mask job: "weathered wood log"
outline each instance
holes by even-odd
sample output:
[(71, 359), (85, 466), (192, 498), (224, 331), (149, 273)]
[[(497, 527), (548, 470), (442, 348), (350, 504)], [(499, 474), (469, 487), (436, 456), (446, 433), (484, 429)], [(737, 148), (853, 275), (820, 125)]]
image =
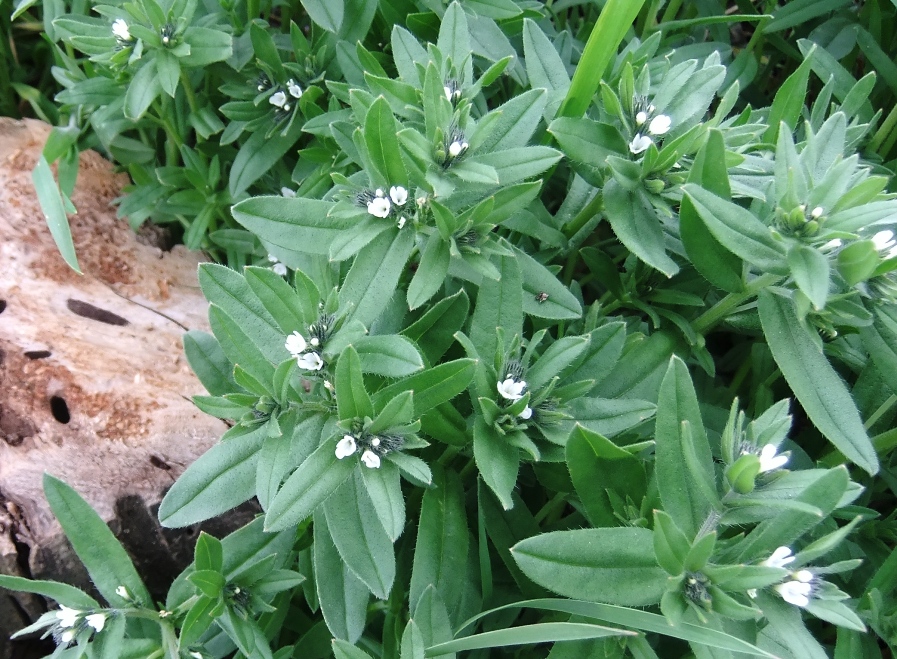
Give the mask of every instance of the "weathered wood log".
[[(60, 257), (40, 211), (30, 175), (50, 129), (40, 122), (0, 120), (0, 572), (61, 580), (89, 587), (88, 578), (61, 533), (41, 491), (44, 471), (70, 484), (106, 519), (131, 553), (154, 593), (161, 597), (175, 573), (191, 560), (193, 530), (175, 533), (159, 528), (154, 512), (165, 491), (185, 467), (210, 447), (225, 429), (224, 423), (198, 412), (189, 397), (204, 391), (185, 360), (181, 341), (184, 330), (207, 328), (207, 307), (195, 275), (200, 257), (178, 246), (170, 251), (138, 240), (125, 222), (117, 218), (112, 204), (128, 177), (114, 174), (110, 164), (94, 152), (83, 153), (73, 201), (78, 211), (70, 220), (82, 276), (72, 271)], [(41, 613), (43, 602), (2, 591), (0, 595), (0, 659), (12, 656), (9, 634)], [(242, 521), (253, 511), (243, 510)]]

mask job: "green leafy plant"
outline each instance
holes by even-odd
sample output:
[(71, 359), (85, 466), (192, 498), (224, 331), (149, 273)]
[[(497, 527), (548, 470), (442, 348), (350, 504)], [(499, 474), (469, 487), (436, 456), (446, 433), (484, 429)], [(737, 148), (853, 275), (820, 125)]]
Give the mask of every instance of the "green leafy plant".
[[(735, 21), (722, 15), (655, 22), (661, 3), (606, 2), (603, 8), (502, 1), (405, 4), (390, 2), (302, 3), (311, 25), (290, 8), (159, 6), (98, 7), (102, 19), (73, 13), (54, 20), (64, 43), (85, 53), (101, 76), (79, 78), (84, 61), (66, 60), (70, 83), (60, 100), (112, 83), (117, 91), (89, 116), (118, 117), (106, 146), (150, 128), (167, 135), (164, 165), (149, 157), (128, 164), (136, 186), (120, 207), (136, 226), (147, 217), (184, 223), (188, 245), (219, 246), (229, 265), (203, 264), (199, 272), (212, 332), (187, 332), (185, 354), (209, 395), (194, 398), (199, 408), (232, 424), (218, 444), (186, 469), (164, 498), (158, 516), (167, 527), (194, 525), (256, 497), (264, 514), (226, 539), (199, 538), (194, 563), (175, 581), (160, 611), (125, 571), (101, 590), (108, 609), (63, 587), (6, 579), (0, 585), (36, 590), (68, 607), (38, 620), (66, 648), (102, 653), (112, 620), (145, 656), (364, 657), (484, 656), (498, 646), (521, 657), (791, 657), (876, 656), (894, 644), (892, 473), (897, 390), (894, 378), (894, 200), (883, 168), (858, 154), (876, 134), (871, 79), (855, 80), (842, 95), (831, 77), (806, 101), (822, 50), (810, 47), (767, 106), (755, 109), (740, 96), (738, 62), (716, 44), (689, 43), (669, 36)], [(97, 558), (77, 548), (78, 530), (53, 506), (88, 570)], [(668, 3), (664, 14), (672, 20), (683, 3)], [(49, 498), (64, 486), (48, 478)]]

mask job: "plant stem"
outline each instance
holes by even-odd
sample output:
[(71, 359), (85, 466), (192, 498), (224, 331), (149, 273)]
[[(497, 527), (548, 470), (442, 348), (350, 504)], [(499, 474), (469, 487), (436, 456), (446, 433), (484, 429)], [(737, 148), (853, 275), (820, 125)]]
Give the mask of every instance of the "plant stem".
[(886, 413), (897, 403), (897, 395), (892, 394), (868, 419), (864, 424), (865, 429), (868, 430)]
[(782, 277), (769, 273), (765, 273), (748, 284), (743, 291), (729, 294), (692, 322), (692, 327), (696, 333), (705, 334), (746, 300), (754, 296), (761, 290), (778, 281)]

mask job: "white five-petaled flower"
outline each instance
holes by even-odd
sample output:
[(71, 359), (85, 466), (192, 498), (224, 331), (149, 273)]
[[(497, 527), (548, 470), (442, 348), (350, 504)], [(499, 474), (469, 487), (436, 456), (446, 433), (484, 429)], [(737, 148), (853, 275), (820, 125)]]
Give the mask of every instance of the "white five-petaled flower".
[(87, 615), (85, 619), (88, 625), (92, 627), (96, 632), (100, 632), (103, 630), (105, 623), (107, 617), (105, 613), (94, 613), (96, 614)]
[(268, 256), (268, 260), (272, 265), (270, 266), (272, 271), (276, 274), (280, 276), (285, 276), (287, 273), (287, 269), (285, 265), (279, 261), (279, 260), (276, 256), (269, 254)]
[(389, 196), (393, 203), (399, 206), (403, 206), (407, 202), (408, 196), (407, 190), (401, 186), (394, 186), (390, 188)]
[(372, 469), (379, 468), (381, 464), (380, 456), (370, 450), (367, 450), (362, 453), (361, 459), (365, 466)]
[(317, 352), (307, 352), (297, 356), (297, 363), (299, 367), (305, 370), (311, 370), (316, 371), (322, 369), (324, 364), (323, 360)]
[(777, 449), (775, 445), (771, 444), (765, 444), (762, 448), (759, 454), (760, 466), (760, 473), (765, 473), (779, 468), (785, 465), (788, 461), (789, 457), (786, 455), (781, 455), (777, 454)]
[(287, 84), (287, 88), (291, 96), (297, 99), (301, 98), (303, 92), (301, 86), (292, 79), (290, 79)]
[(523, 392), (526, 387), (526, 381), (517, 381), (512, 377), (508, 377), (503, 381), (497, 383), (498, 393), (504, 398), (508, 400), (515, 401), (523, 397)]
[(469, 148), (469, 144), (464, 141), (455, 140), (449, 145), (448, 152), (451, 157), (455, 158), (459, 156), (463, 153)]
[(876, 249), (886, 258), (891, 258), (897, 255), (897, 240), (894, 239), (894, 232), (891, 230), (884, 230), (875, 234), (872, 238), (873, 243)]
[(806, 607), (809, 603), (812, 590), (812, 584), (796, 580), (792, 580), (774, 586), (774, 590), (787, 602), (798, 607)]
[(287, 103), (287, 97), (285, 91), (278, 91), (272, 95), (269, 99), (270, 104), (280, 108), (284, 108)]
[(306, 350), (307, 346), (306, 340), (298, 331), (294, 331), (293, 333), (286, 337), (285, 347), (289, 353), (290, 352), (293, 357), (298, 358)]
[(649, 134), (660, 135), (666, 134), (670, 130), (671, 124), (671, 117), (661, 114), (654, 117), (649, 124), (648, 129)]
[(56, 616), (59, 621), (60, 627), (67, 628), (71, 628), (75, 626), (82, 613), (81, 611), (67, 607), (64, 605), (60, 605), (60, 609), (56, 612)]
[(357, 451), (357, 447), (355, 439), (352, 435), (347, 434), (336, 444), (335, 455), (339, 460), (352, 455)]
[(112, 25), (112, 31), (114, 36), (119, 40), (123, 42), (128, 42), (132, 39), (127, 22), (121, 18), (117, 18)]
[(532, 407), (526, 406), (522, 412), (517, 416), (523, 420), (527, 420), (531, 418), (533, 414)]
[(647, 120), (647, 112), (641, 111), (636, 114), (635, 120), (637, 125), (642, 126)]
[(653, 144), (653, 140), (648, 136), (637, 133), (629, 145), (630, 152), (634, 154), (639, 154), (646, 150)]
[(389, 199), (379, 196), (378, 196), (367, 204), (368, 213), (376, 217), (385, 218), (389, 215), (391, 207), (391, 203)]
[(762, 566), (778, 568), (781, 568), (793, 562), (795, 558), (792, 554), (792, 550), (786, 546), (779, 546), (770, 556), (770, 557), (761, 562)]

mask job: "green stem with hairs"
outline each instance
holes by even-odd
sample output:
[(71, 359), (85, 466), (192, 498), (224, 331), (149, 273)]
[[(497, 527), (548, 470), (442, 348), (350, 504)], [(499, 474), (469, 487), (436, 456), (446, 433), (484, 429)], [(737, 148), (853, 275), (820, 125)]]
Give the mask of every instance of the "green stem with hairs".
[(757, 294), (761, 290), (775, 283), (782, 278), (778, 275), (768, 273), (758, 277), (748, 284), (743, 291), (729, 294), (692, 322), (692, 327), (697, 334), (705, 334), (717, 324), (730, 314), (745, 301)]

